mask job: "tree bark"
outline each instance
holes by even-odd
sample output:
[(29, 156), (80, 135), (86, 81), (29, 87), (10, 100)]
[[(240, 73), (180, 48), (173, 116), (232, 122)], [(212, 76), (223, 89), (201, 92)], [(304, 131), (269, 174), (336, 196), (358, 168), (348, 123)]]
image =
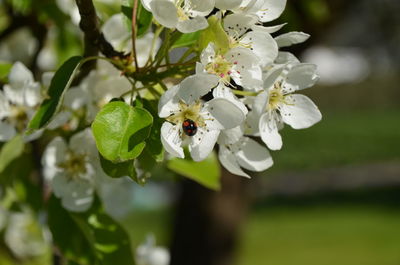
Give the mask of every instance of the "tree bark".
[(235, 264), (236, 251), (238, 243), (239, 233), (241, 224), (246, 211), (248, 202), (246, 194), (247, 180), (231, 174), (224, 169), (222, 170), (222, 189), (219, 193), (211, 191), (190, 180), (184, 180), (182, 184), (182, 188), (176, 211), (171, 251), (171, 265), (231, 265)]

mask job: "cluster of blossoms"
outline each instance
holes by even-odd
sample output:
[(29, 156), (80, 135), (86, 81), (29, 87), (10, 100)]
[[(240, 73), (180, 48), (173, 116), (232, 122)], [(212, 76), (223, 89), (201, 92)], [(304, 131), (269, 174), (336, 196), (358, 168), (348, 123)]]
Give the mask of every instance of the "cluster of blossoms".
[(306, 129), (321, 120), (321, 113), (309, 98), (294, 92), (313, 86), (318, 79), (315, 65), (302, 63), (291, 53), (278, 51), (280, 47), (285, 47), (305, 41), (310, 36), (300, 32), (290, 32), (273, 38), (271, 34), (281, 29), (283, 25), (264, 27), (262, 23), (271, 21), (280, 16), (286, 5), (286, 0), (267, 1), (263, 0), (248, 1), (196, 0), (175, 1), (165, 0), (142, 0), (144, 7), (151, 11), (158, 22), (165, 27), (176, 28), (183, 33), (194, 32), (208, 27), (206, 16), (218, 9), (216, 16), (219, 16), (228, 40), (225, 47), (212, 42), (201, 52), (200, 60), (196, 65), (195, 74), (186, 78), (179, 84), (169, 89), (161, 98), (159, 105), (159, 116), (166, 120), (161, 129), (161, 140), (167, 152), (173, 156), (184, 158), (184, 146), (188, 145), (192, 160), (200, 161), (206, 158), (218, 142), (219, 146), (219, 160), (226, 169), (235, 174), (250, 177), (242, 169), (262, 171), (270, 167), (273, 163), (268, 149), (253, 138), (260, 136), (263, 143), (271, 150), (279, 150), (282, 146), (282, 140), (279, 132), (285, 123), (296, 129)]

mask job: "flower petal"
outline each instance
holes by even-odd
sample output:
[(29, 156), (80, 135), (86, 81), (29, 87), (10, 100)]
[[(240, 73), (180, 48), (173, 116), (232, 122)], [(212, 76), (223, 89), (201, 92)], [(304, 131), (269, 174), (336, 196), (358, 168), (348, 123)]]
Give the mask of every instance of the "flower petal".
[(180, 87), (178, 93), (178, 97), (183, 100), (187, 104), (191, 104), (195, 101), (199, 99), (206, 94), (213, 88), (218, 84), (219, 79), (217, 76), (208, 74), (196, 74), (186, 78), (181, 82)]
[(98, 157), (98, 153), (95, 142), (92, 132), (90, 128), (88, 128), (75, 134), (71, 137), (69, 144), (69, 148), (76, 154), (83, 154), (89, 156), (92, 160), (96, 160)]
[(243, 0), (215, 0), (215, 7), (221, 10), (231, 10), (236, 8), (239, 7), (242, 1)]
[(173, 2), (166, 0), (155, 0), (151, 2), (150, 3), (150, 7), (154, 17), (160, 24), (168, 28), (175, 28), (178, 22), (177, 8)]
[(47, 145), (45, 150), (42, 156), (41, 162), (43, 166), (43, 173), (45, 177), (46, 180), (50, 181), (56, 174), (59, 170), (58, 171), (59, 164), (65, 161), (65, 155), (67, 151), (67, 146), (64, 140), (60, 137), (56, 137)]
[(245, 34), (248, 30), (254, 26), (257, 21), (256, 17), (249, 15), (241, 14), (235, 13), (237, 14), (232, 14), (225, 17), (224, 20), (224, 28), (228, 35), (234, 38), (238, 38)]
[(259, 128), (261, 137), (263, 141), (268, 147), (269, 149), (274, 150), (280, 150), (282, 147), (282, 140), (281, 136), (278, 131), (278, 123), (275, 116), (274, 115), (267, 112), (260, 117), (259, 124)]
[(9, 116), (10, 114), (10, 105), (7, 99), (4, 95), (4, 94), (0, 89), (0, 120), (2, 120), (4, 118)]
[(209, 15), (214, 8), (215, 2), (214, 0), (185, 0), (185, 4), (191, 7), (190, 12), (192, 17), (201, 16), (203, 17)]
[(208, 27), (208, 23), (205, 17), (198, 16), (196, 17), (180, 21), (179, 20), (176, 26), (176, 27), (180, 32), (185, 33), (190, 33), (198, 31), (204, 29)]
[(261, 145), (257, 142), (245, 136), (240, 143), (240, 150), (236, 154), (237, 159), (240, 166), (244, 168), (249, 170), (258, 172), (263, 171), (269, 168), (273, 165), (273, 161), (268, 149)]
[(254, 54), (260, 58), (260, 66), (264, 67), (274, 62), (278, 54), (278, 47), (276, 42), (269, 33), (261, 31), (253, 31), (244, 35), (244, 36), (241, 42), (250, 46)]
[(316, 65), (312, 64), (308, 64), (302, 63), (304, 64), (294, 64), (289, 71), (285, 78), (285, 81), (283, 85), (283, 89), (285, 94), (294, 92), (295, 91), (311, 87), (320, 79), (316, 72)]
[(230, 129), (236, 127), (242, 123), (245, 119), (246, 115), (241, 108), (237, 107), (235, 104), (228, 100), (223, 98), (215, 98), (209, 101), (206, 107), (215, 120), (219, 122), (223, 127), (225, 129)]
[(9, 77), (9, 84), (15, 89), (21, 89), (25, 87), (27, 85), (34, 82), (33, 74), (31, 72), (24, 64), (20, 62), (15, 62), (10, 71)]
[(182, 140), (180, 134), (180, 128), (176, 125), (174, 125), (168, 122), (164, 122), (161, 128), (161, 141), (166, 151), (170, 154), (175, 157), (184, 158), (184, 154), (183, 149), (181, 146), (182, 144)]
[(219, 159), (221, 163), (224, 167), (226, 169), (231, 173), (235, 175), (246, 177), (246, 178), (250, 178), (250, 176), (241, 169), (236, 159), (236, 157), (228, 148), (223, 145), (220, 145), (219, 154)]
[(293, 45), (305, 42), (310, 36), (311, 35), (301, 32), (290, 32), (281, 35), (275, 38), (275, 39), (277, 43), (280, 48), (284, 47), (288, 47)]
[(269, 22), (278, 18), (283, 12), (285, 8), (286, 4), (286, 0), (264, 0), (264, 3), (261, 8), (257, 13), (258, 16), (261, 22), (266, 23), (264, 22)]
[(213, 97), (216, 98), (224, 98), (235, 104), (235, 106), (242, 110), (242, 111), (245, 115), (248, 113), (248, 109), (246, 107), (233, 93), (230, 88), (226, 86), (222, 83), (220, 83), (213, 91)]
[(130, 35), (126, 28), (126, 26), (124, 22), (124, 18), (122, 13), (111, 16), (107, 21), (106, 21), (102, 27), (102, 31), (107, 41), (118, 51), (130, 51), (127, 49), (128, 43), (130, 46)]
[(218, 130), (207, 130), (202, 128), (198, 128), (198, 131), (195, 136), (191, 137), (191, 142), (189, 146), (189, 151), (190, 149), (191, 156), (194, 161), (201, 161), (208, 157), (208, 156), (212, 151), (218, 138), (220, 131)]
[[(61, 197), (63, 207), (71, 211), (78, 212), (82, 212), (88, 210), (92, 204), (94, 198), (93, 197), (94, 189), (91, 183), (85, 180), (81, 179), (67, 179), (65, 185), (65, 180), (63, 181), (57, 182), (52, 186), (57, 185), (64, 184), (62, 188), (64, 190)], [(56, 181), (58, 177), (53, 180)]]
[(169, 116), (174, 113), (174, 112), (179, 110), (179, 99), (176, 95), (180, 89), (180, 85), (176, 85), (167, 90), (161, 97), (158, 106), (158, 113), (161, 118), (164, 118)]
[(281, 106), (281, 113), (283, 121), (290, 126), (295, 129), (302, 129), (310, 127), (321, 120), (322, 116), (317, 106), (307, 97), (303, 95), (295, 94), (294, 95), (290, 95), (285, 98), (291, 104), (286, 104)]

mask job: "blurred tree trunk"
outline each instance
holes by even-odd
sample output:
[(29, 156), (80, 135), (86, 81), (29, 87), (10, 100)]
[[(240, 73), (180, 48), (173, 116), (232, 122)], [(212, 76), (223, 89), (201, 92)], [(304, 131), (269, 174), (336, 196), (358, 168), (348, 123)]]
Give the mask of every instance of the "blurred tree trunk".
[(182, 183), (182, 191), (177, 206), (174, 227), (174, 233), (172, 237), (171, 261), (171, 265), (233, 265), (235, 258), (241, 224), (247, 209), (248, 201), (246, 194), (247, 180), (231, 174), (224, 169), (222, 170), (222, 189), (219, 193), (211, 191), (190, 180), (184, 180)]

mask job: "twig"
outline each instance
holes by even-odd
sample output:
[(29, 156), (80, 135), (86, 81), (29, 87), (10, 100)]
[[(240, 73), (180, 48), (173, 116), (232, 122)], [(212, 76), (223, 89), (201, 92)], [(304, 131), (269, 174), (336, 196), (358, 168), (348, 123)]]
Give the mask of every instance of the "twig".
[(132, 49), (131, 56), (135, 58), (134, 59), (136, 71), (139, 71), (139, 67), (137, 58), (136, 47), (136, 28), (137, 14), (138, 4), (138, 0), (134, 0), (134, 2), (132, 14)]

